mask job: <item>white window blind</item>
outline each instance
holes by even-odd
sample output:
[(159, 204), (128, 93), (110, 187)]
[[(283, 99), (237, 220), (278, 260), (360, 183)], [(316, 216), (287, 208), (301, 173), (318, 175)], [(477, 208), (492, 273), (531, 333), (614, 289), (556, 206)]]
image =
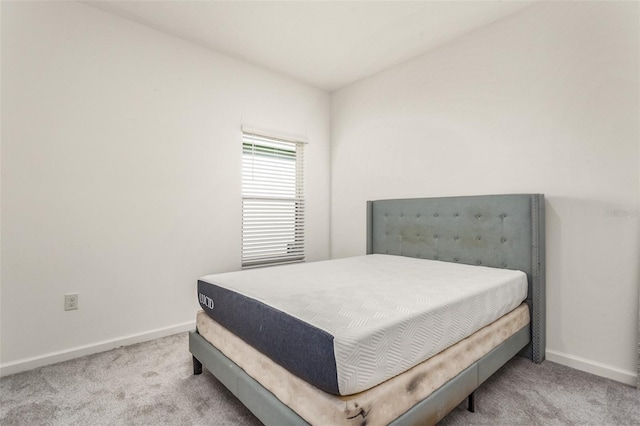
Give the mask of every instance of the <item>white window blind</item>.
[(270, 265), (304, 261), (304, 183), (303, 142), (290, 142), (243, 132), (242, 196), (243, 200), (242, 235), (242, 267), (247, 268)]

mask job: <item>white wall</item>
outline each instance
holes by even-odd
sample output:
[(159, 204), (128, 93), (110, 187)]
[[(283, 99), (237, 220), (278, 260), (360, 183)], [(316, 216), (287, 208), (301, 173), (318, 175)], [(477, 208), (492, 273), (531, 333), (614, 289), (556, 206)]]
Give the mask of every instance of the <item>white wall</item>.
[[(308, 214), (307, 219), (307, 256), (310, 261), (329, 258), (329, 94), (212, 52), (76, 2), (14, 3), (2, 2), (2, 259), (1, 358), (4, 374), (52, 361), (191, 327), (196, 316), (196, 279), (204, 274), (240, 269), (241, 183), (241, 124), (308, 137), (306, 152)], [(62, 299), (67, 292), (79, 292), (79, 311), (64, 312)]]
[[(332, 258), (365, 253), (365, 201), (369, 199), (501, 193), (546, 193), (547, 201), (548, 358), (624, 382), (635, 383), (638, 301), (639, 218), (632, 214), (639, 206), (639, 6), (637, 2), (555, 2), (536, 5), (410, 61), (340, 90), (332, 96), (332, 193), (331, 236)], [(617, 209), (630, 214), (625, 217), (610, 217), (607, 211)]]

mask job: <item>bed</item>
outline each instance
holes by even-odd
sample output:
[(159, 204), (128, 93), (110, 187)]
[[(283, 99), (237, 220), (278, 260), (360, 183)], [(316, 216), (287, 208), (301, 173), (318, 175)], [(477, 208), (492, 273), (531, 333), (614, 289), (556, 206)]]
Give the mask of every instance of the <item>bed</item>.
[[(208, 292), (221, 276), (199, 280), (200, 305), (207, 311), (198, 313), (196, 331), (189, 336), (195, 374), (200, 374), (203, 365), (264, 423), (270, 425), (333, 424), (357, 425), (392, 424), (434, 424), (467, 397), (472, 410), (474, 390), (512, 357), (519, 354), (539, 363), (544, 360), (545, 340), (544, 197), (540, 194), (499, 195), (371, 201), (367, 203), (367, 256), (312, 264), (307, 275), (321, 276), (324, 272), (340, 282), (340, 270), (371, 270), (373, 261), (382, 278), (386, 262), (393, 267), (411, 270), (413, 275), (422, 279), (424, 272), (420, 269), (432, 264), (437, 270), (449, 268), (472, 277), (501, 274), (517, 281), (519, 273), (523, 276), (522, 294), (514, 296), (507, 313), (480, 323), (471, 316), (462, 322), (478, 322), (473, 332), (454, 344), (448, 343), (423, 360), (422, 341), (404, 352), (421, 352), (410, 366), (387, 368), (389, 375), (379, 377), (380, 366), (375, 364), (361, 386), (347, 376), (349, 366), (338, 368), (337, 377), (347, 377), (338, 384), (329, 380), (337, 374), (322, 364), (323, 351), (318, 350), (311, 356), (272, 353), (259, 342), (252, 342), (251, 333), (262, 337), (264, 321), (259, 333), (242, 328), (253, 321), (239, 320), (240, 328), (233, 333), (235, 325), (226, 323), (225, 317), (215, 317), (214, 313), (235, 302), (226, 298), (227, 288), (217, 288)], [(257, 281), (277, 268), (268, 268), (248, 274), (241, 272), (229, 277), (231, 282), (241, 278), (249, 281), (232, 290), (229, 297), (236, 298), (235, 290), (251, 287), (252, 280)], [(231, 309), (230, 316), (244, 310), (260, 317), (260, 299), (251, 294), (244, 294), (239, 303), (248, 309)], [(303, 314), (288, 319), (283, 328), (293, 335), (323, 340), (322, 333), (298, 333), (297, 321)], [(294, 357), (294, 364), (302, 367), (294, 372), (279, 357)], [(338, 353), (339, 333), (331, 337), (335, 345), (324, 354)], [(462, 304), (461, 315), (468, 311), (476, 313), (477, 307)], [(281, 342), (281, 336), (267, 334), (263, 340)], [(370, 359), (370, 363), (389, 356), (381, 351)], [(524, 299), (524, 305), (518, 307), (518, 298)], [(434, 324), (433, 319), (424, 319), (425, 324)], [(383, 287), (373, 295), (385, 294)], [(399, 350), (388, 344), (389, 351)], [(370, 276), (360, 281), (371, 282)], [(322, 325), (320, 332), (330, 329)], [(341, 294), (347, 287), (339, 286)], [(265, 316), (273, 315), (267, 308)], [(490, 306), (489, 313), (498, 309)]]

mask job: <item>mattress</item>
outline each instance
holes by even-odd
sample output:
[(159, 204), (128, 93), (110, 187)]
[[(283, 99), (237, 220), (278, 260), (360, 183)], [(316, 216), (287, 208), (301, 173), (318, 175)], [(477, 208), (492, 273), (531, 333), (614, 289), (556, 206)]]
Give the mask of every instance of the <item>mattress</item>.
[(447, 349), (401, 374), (361, 393), (347, 396), (332, 395), (322, 391), (294, 375), (255, 349), (214, 321), (202, 311), (198, 313), (196, 321), (199, 334), (305, 420), (312, 425), (359, 426), (365, 423), (369, 426), (380, 426), (389, 424), (475, 362), (517, 333), (528, 332), (529, 310), (525, 303), (516, 309)]
[(206, 314), (249, 344), (297, 376), (326, 392), (339, 395), (354, 394), (373, 387), (411, 368), (468, 336), (516, 308), (526, 298), (527, 280), (524, 272), (378, 254), (342, 259), (212, 275), (201, 278), (198, 283), (199, 302)]

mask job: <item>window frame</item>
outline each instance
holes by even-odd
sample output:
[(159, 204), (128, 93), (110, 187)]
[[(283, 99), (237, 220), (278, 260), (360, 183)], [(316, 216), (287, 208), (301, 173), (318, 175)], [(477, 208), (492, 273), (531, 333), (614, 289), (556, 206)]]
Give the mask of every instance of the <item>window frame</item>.
[(245, 269), (301, 262), (305, 262), (304, 229), (305, 225), (304, 166), (304, 142), (290, 140), (242, 131), (242, 237), (241, 266)]

